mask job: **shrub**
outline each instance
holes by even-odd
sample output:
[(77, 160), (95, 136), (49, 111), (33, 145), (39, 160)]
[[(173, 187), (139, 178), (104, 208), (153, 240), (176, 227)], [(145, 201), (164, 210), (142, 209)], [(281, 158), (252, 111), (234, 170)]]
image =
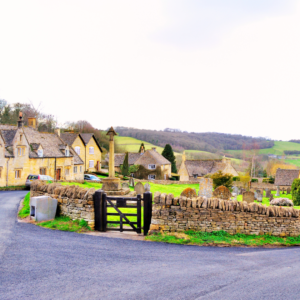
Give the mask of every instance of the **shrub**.
[(252, 177), (251, 182), (258, 182), (258, 179), (253, 178)]
[(293, 182), (291, 189), (292, 198), (294, 203), (294, 205), (298, 206), (299, 204), (300, 206), (300, 179), (295, 179)]
[(133, 173), (137, 172), (139, 169), (139, 165), (131, 165), (129, 168), (129, 172), (130, 174)]
[(225, 186), (230, 189), (231, 189), (233, 180), (233, 175), (226, 173), (224, 175), (222, 171), (218, 171), (218, 172), (212, 175), (211, 177), (213, 180), (213, 185), (214, 189), (215, 189), (220, 186)]
[(239, 176), (235, 176), (231, 179), (233, 179), (233, 181), (240, 181), (240, 177)]
[(197, 195), (194, 189), (190, 188), (185, 188), (187, 189), (184, 189), (180, 196), (184, 196), (188, 198), (197, 197)]

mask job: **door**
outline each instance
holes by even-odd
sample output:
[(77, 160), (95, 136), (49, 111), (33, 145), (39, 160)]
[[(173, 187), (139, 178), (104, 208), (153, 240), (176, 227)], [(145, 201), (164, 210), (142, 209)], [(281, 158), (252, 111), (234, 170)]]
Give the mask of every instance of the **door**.
[(60, 180), (61, 178), (61, 169), (57, 169), (56, 172), (56, 180)]

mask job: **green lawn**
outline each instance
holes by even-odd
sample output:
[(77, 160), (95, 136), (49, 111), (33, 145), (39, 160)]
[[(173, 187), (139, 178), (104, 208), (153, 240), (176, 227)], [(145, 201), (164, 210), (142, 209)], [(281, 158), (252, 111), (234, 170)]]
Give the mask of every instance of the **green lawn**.
[(267, 235), (255, 235), (237, 234), (231, 235), (224, 231), (216, 231), (211, 233), (199, 231), (186, 231), (183, 233), (171, 233), (167, 234), (157, 233), (146, 237), (146, 241), (147, 240), (158, 242), (172, 243), (177, 244), (201, 245), (232, 246), (262, 246), (266, 245), (281, 246), (291, 246), (300, 245), (300, 236), (296, 237), (278, 237)]
[(285, 159), (284, 161), (287, 163), (294, 165), (300, 168), (300, 159)]
[(25, 217), (29, 216), (30, 212), (30, 192), (28, 192), (25, 197), (23, 202), (23, 206), (19, 212), (18, 215), (21, 218), (27, 218)]

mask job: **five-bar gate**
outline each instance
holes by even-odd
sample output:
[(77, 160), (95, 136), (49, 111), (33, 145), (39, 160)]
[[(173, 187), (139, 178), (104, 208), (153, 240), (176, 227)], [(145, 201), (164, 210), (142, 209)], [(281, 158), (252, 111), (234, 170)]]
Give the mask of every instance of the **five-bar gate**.
[[(121, 232), (126, 231), (134, 231), (140, 234), (143, 228), (144, 235), (147, 235), (150, 227), (152, 214), (152, 193), (148, 192), (144, 193), (142, 199), (141, 195), (137, 195), (137, 197), (111, 197), (107, 196), (103, 190), (99, 190), (95, 192), (94, 198), (95, 218), (95, 230), (104, 232), (108, 230), (116, 230)], [(126, 213), (122, 212), (121, 208), (136, 208), (136, 213)], [(107, 216), (120, 216), (120, 221), (112, 221), (108, 220)], [(109, 224), (118, 224), (120, 228), (113, 228), (106, 226)], [(136, 217), (136, 222), (131, 221), (129, 217)], [(143, 215), (144, 223), (142, 228), (142, 205), (143, 207)], [(108, 208), (112, 208), (113, 212), (108, 212)], [(124, 225), (129, 225), (130, 227), (126, 226), (124, 229)]]

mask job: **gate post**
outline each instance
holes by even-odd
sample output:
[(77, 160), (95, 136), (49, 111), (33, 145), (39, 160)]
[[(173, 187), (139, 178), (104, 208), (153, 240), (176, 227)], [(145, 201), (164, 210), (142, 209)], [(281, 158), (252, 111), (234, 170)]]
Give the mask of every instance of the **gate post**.
[(144, 233), (145, 237), (147, 235), (150, 228), (151, 221), (152, 215), (152, 193), (150, 192), (145, 192), (143, 196), (144, 204)]
[(104, 217), (105, 213), (103, 197), (104, 191), (100, 189), (96, 191), (94, 195), (94, 203), (95, 221), (95, 230), (104, 232), (105, 230), (106, 232), (106, 223)]

